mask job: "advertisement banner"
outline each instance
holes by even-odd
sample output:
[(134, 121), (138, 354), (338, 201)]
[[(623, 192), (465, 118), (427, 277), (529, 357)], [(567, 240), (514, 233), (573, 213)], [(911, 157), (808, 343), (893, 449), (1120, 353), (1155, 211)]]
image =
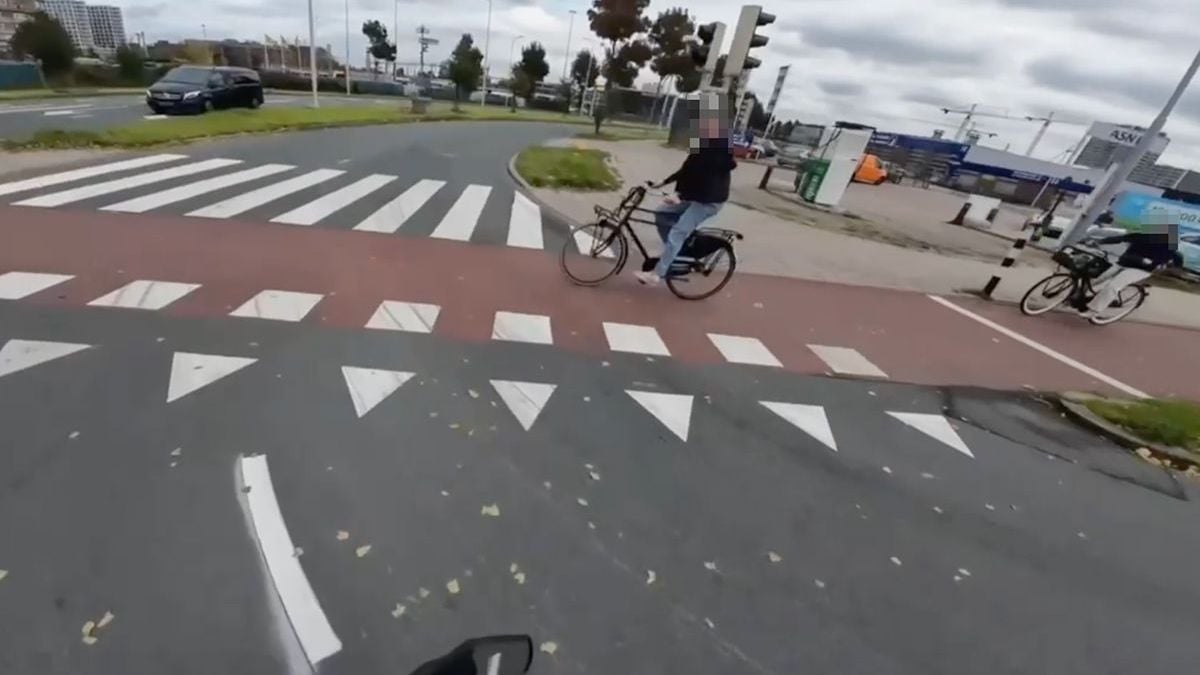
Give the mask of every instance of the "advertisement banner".
[(769, 118), (773, 113), (778, 100), (781, 94), (784, 82), (790, 69), (790, 65), (785, 65), (779, 68), (775, 85), (767, 106), (765, 111)]
[(1114, 201), (1112, 205), (1115, 226), (1134, 231), (1140, 231), (1148, 215), (1155, 210), (1165, 211), (1170, 219), (1179, 223), (1179, 250), (1184, 259), (1184, 267), (1194, 272), (1200, 273), (1200, 206), (1143, 194), (1125, 192), (1119, 195)]

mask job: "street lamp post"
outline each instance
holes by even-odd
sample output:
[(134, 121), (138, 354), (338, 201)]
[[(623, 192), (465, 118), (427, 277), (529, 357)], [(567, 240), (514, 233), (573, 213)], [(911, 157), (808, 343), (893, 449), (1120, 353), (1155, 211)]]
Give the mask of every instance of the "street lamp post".
[(1110, 201), (1121, 186), (1127, 181), (1130, 174), (1160, 133), (1167, 119), (1200, 67), (1200, 51), (1198, 51), (1176, 88), (1169, 98), (1161, 111), (1130, 152), (1092, 197), (1089, 205), (1079, 217), (1070, 230), (1062, 238), (1063, 246), (1078, 242), (1086, 233), (1087, 228), (1107, 209)]
[(345, 0), (345, 77), (346, 91), (347, 95), (351, 94), (351, 87), (350, 44), (350, 29), (349, 6), (349, 0)]
[(577, 11), (572, 9), (573, 10), (569, 10), (570, 19), (566, 45), (566, 52), (564, 56), (564, 61), (562, 77), (563, 81), (567, 79), (568, 67), (570, 56), (572, 34), (573, 32), (573, 22)]
[(510, 42), (509, 64), (510, 66), (510, 71), (514, 65), (514, 53), (515, 45), (517, 41), (526, 37), (523, 34), (514, 36)]
[(317, 52), (315, 40), (315, 24), (313, 6), (313, 0), (308, 0), (308, 14), (310, 62), (310, 76), (312, 95), (312, 104), (314, 108), (319, 107), (318, 88), (318, 80), (316, 58)]
[(483, 73), (483, 79), (481, 93), (481, 108), (486, 106), (486, 98), (488, 90), (488, 79), (490, 64), (489, 58), (490, 52), (490, 32), (492, 13), (492, 0), (488, 0), (487, 28), (485, 34), (484, 64)]
[(393, 82), (395, 81), (398, 51), (398, 4), (399, 0), (394, 0), (393, 35), (392, 34), (393, 43), (396, 47), (397, 52), (392, 61), (392, 76)]
[(591, 80), (592, 69), (595, 59), (591, 51), (592, 44), (590, 40), (585, 39), (583, 43), (588, 46), (588, 65), (584, 80), (581, 84), (580, 100), (579, 105), (579, 116), (583, 116), (584, 112), (584, 95)]

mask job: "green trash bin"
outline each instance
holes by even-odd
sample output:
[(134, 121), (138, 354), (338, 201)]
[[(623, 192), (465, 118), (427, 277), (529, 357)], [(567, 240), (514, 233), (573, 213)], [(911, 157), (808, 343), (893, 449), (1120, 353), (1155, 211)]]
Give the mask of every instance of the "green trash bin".
[(799, 191), (802, 199), (810, 203), (815, 201), (816, 194), (821, 186), (830, 166), (830, 161), (823, 159), (812, 159), (806, 162), (804, 178)]

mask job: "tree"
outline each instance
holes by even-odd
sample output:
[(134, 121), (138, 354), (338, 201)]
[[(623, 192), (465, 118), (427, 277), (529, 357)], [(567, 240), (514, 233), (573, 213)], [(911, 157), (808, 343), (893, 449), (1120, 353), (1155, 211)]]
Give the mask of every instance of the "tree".
[(213, 65), (213, 55), (211, 49), (207, 43), (191, 42), (187, 42), (183, 48), (182, 58), (185, 62), (198, 65)]
[(650, 22), (643, 14), (650, 0), (593, 0), (593, 9), (587, 10), (592, 32), (609, 42), (603, 72), (606, 79), (606, 90), (613, 84), (624, 87), (632, 86), (638, 72), (654, 53), (650, 45), (641, 37), (650, 27)]
[[(455, 96), (454, 109), (458, 111), (458, 104), (464, 92), (468, 95), (479, 87), (483, 76), (483, 54), (474, 44), (472, 36), (465, 32), (452, 53), (449, 63), (449, 78), (455, 85)], [(486, 98), (486, 87), (482, 95)]]
[(516, 66), (529, 78), (533, 85), (541, 83), (549, 72), (550, 68), (546, 60), (546, 53), (544, 48), (540, 43), (535, 41), (524, 47), (521, 53), (521, 59)]
[(126, 80), (132, 82), (141, 82), (144, 72), (144, 60), (139, 49), (126, 45), (122, 45), (116, 49), (115, 57), (120, 75)]
[(753, 102), (746, 126), (748, 129), (757, 130), (764, 132), (769, 121), (769, 117), (762, 104), (757, 97), (753, 97)]
[(589, 50), (580, 50), (572, 63), (570, 71), (570, 79), (579, 93), (579, 107), (582, 108), (584, 94), (587, 89), (595, 85), (596, 80), (599, 75), (599, 65), (594, 55)]
[(392, 63), (396, 60), (397, 49), (395, 44), (388, 42), (388, 31), (379, 20), (372, 20), (362, 23), (362, 34), (367, 37), (369, 42), (368, 53), (375, 59)]
[[(648, 37), (653, 50), (651, 68), (660, 78), (659, 88), (667, 77), (678, 77), (677, 86), (678, 91), (694, 91), (699, 86), (699, 72), (692, 60), (690, 46), (684, 39), (691, 36), (696, 26), (684, 8), (674, 8), (659, 14), (650, 29)], [(683, 81), (685, 76), (693, 76), (687, 82)], [(686, 89), (679, 89), (680, 83), (685, 87), (691, 87)]]
[(75, 50), (69, 35), (59, 22), (43, 12), (35, 12), (32, 18), (18, 25), (10, 42), (10, 48), (19, 57), (29, 56), (40, 61), (44, 76), (52, 76), (70, 72), (74, 64), (74, 56)]
[(514, 112), (516, 109), (517, 96), (528, 100), (532, 97), (536, 84), (528, 73), (522, 69), (519, 63), (512, 67), (509, 87), (512, 93), (510, 97), (510, 107)]

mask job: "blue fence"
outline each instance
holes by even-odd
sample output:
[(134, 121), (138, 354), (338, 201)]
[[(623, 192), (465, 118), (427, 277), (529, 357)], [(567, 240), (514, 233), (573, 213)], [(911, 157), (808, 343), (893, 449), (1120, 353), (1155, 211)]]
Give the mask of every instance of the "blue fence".
[(42, 83), (36, 63), (8, 61), (0, 60), (0, 90), (41, 87)]

